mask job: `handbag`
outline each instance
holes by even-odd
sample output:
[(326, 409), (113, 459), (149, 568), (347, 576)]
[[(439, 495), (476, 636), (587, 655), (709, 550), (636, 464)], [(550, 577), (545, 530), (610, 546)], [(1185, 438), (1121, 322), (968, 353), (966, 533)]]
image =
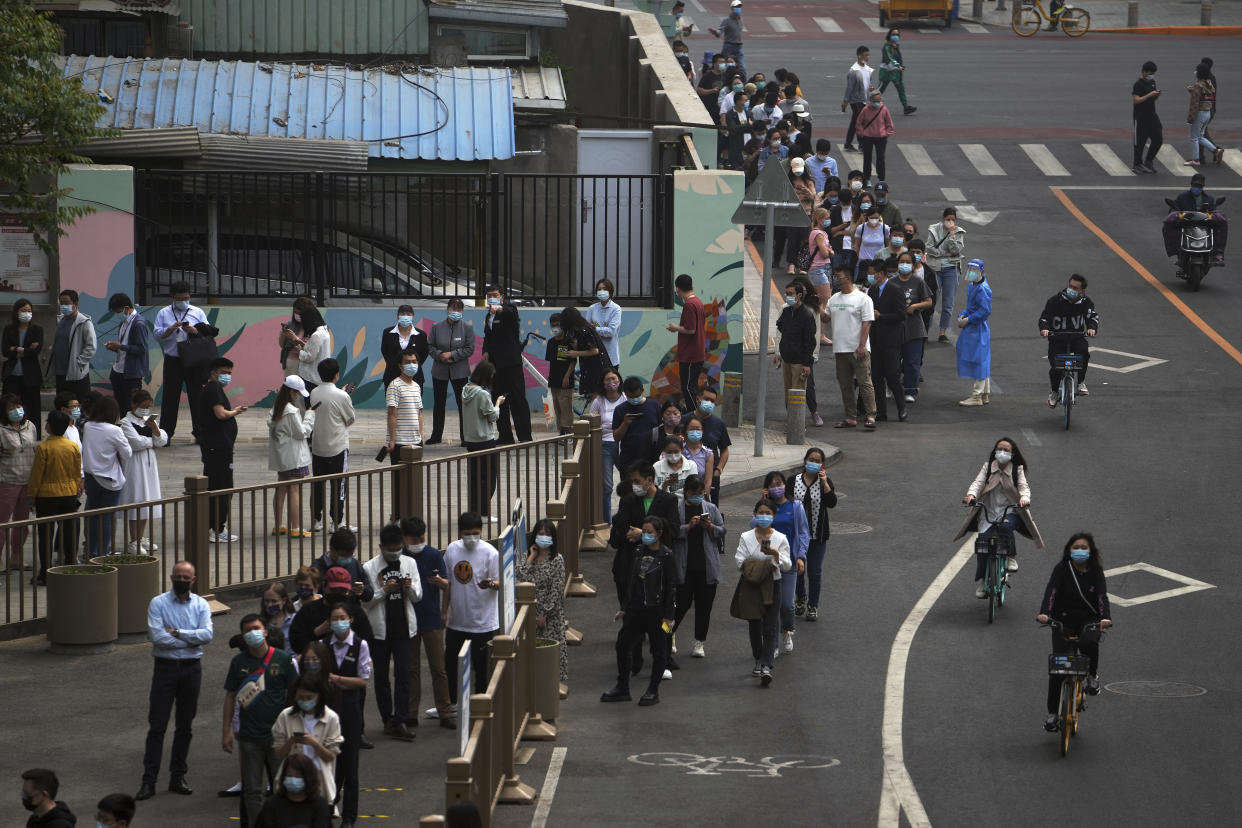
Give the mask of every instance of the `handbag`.
[(811, 264), (813, 257), (809, 242), (804, 242), (798, 250), (795, 260), (795, 263), (798, 269), (804, 271), (808, 270)]
[(178, 353), (183, 368), (194, 368), (205, 367), (211, 363), (218, 355), (217, 345), (214, 337), (200, 334), (178, 343)]

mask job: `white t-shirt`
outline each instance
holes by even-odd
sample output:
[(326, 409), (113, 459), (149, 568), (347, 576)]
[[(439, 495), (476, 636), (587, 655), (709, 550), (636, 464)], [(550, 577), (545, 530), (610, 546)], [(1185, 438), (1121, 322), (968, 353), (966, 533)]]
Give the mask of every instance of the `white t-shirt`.
[(590, 412), (600, 414), (602, 418), (602, 442), (615, 442), (612, 426), (613, 418), (616, 407), (626, 401), (625, 394), (620, 394), (615, 401), (609, 401), (605, 395), (601, 394), (591, 402)]
[[(678, 467), (674, 468), (667, 460), (662, 452), (658, 461), (654, 464), (655, 476), (655, 482), (658, 488), (667, 491), (680, 499), (684, 498), (684, 487), (686, 478), (694, 474), (698, 474), (697, 466), (683, 456)], [(666, 489), (664, 484), (673, 473), (677, 473), (677, 479), (670, 488)]]
[(478, 582), (488, 579), (497, 580), (500, 576), (500, 559), (498, 550), (486, 541), (480, 540), (473, 550), (467, 550), (464, 543), (459, 539), (450, 544), (445, 551), (444, 558), (450, 574), (450, 611), (447, 626), (455, 630), (473, 633), (484, 633), (499, 630), (498, 591), (480, 588)]
[(829, 299), (829, 314), (832, 328), (833, 354), (841, 354), (853, 352), (859, 347), (861, 340), (870, 351), (869, 341), (862, 339), (862, 324), (875, 320), (872, 300), (865, 292), (856, 287), (850, 293), (838, 292)]

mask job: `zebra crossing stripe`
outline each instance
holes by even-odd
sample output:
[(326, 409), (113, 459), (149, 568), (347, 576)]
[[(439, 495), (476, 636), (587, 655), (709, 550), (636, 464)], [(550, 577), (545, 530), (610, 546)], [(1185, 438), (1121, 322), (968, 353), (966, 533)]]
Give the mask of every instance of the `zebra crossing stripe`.
[(831, 17), (815, 17), (814, 21), (823, 32), (828, 32), (839, 33), (843, 31), (842, 27)]
[(961, 151), (980, 174), (986, 176), (997, 176), (1006, 174), (983, 144), (960, 144)]
[(878, 18), (866, 18), (858, 18), (870, 31), (883, 34), (887, 32), (887, 27), (883, 26), (879, 23)]
[(1060, 163), (1045, 144), (1021, 144), (1020, 147), (1045, 176), (1071, 176), (1070, 172)]
[(924, 147), (918, 144), (902, 144), (898, 147), (908, 163), (917, 175), (924, 176), (939, 176), (943, 174), (939, 167), (934, 163)]
[(970, 33), (979, 34), (984, 34), (988, 33), (988, 29), (982, 25), (971, 23), (961, 23), (960, 25), (963, 30)]
[(1114, 177), (1133, 176), (1130, 166), (1123, 162), (1107, 144), (1090, 143), (1081, 145), (1107, 174)]
[(795, 31), (795, 28), (786, 17), (767, 17), (765, 18), (769, 25), (774, 31), (784, 33), (791, 33)]
[(1156, 158), (1159, 163), (1171, 174), (1188, 178), (1196, 172), (1196, 168), (1183, 165), (1184, 160), (1173, 146), (1165, 143), (1158, 152)]
[(844, 170), (861, 170), (863, 163), (862, 155), (860, 152), (850, 151), (842, 149), (841, 152), (842, 157), (845, 162)]
[(1236, 172), (1237, 174), (1242, 175), (1242, 150), (1236, 149), (1226, 149), (1224, 153), (1222, 161)]

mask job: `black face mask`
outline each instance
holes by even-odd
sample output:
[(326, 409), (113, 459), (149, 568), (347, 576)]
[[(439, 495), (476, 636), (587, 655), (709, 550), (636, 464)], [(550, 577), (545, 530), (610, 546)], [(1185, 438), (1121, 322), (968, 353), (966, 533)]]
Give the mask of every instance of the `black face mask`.
[(172, 590), (178, 595), (185, 595), (189, 593), (191, 588), (191, 583), (184, 581), (172, 581)]
[(35, 810), (36, 806), (31, 795), (23, 793), (21, 797), (22, 804), (25, 809), (32, 812)]

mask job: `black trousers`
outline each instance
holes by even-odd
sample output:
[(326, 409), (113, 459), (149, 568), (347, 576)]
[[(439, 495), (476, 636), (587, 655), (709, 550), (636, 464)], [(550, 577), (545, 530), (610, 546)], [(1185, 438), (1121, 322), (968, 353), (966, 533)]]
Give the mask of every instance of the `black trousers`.
[(173, 660), (155, 657), (150, 689), (148, 719), (149, 727), (145, 746), (142, 783), (154, 786), (158, 778), (166, 729), (175, 704), (176, 711), (175, 728), (169, 767), (171, 779), (184, 778), (188, 770), (187, 759), (192, 737), (192, 724), (196, 715), (202, 676), (200, 659)]
[(874, 391), (876, 412), (878, 417), (887, 418), (887, 408), (884, 390), (886, 386), (892, 392), (899, 416), (905, 411), (904, 392), (900, 370), (900, 347), (892, 348), (872, 348), (871, 374)]
[(58, 394), (68, 390), (73, 393), (79, 402), (84, 402), (90, 389), (90, 381), (88, 377), (76, 380), (69, 380), (63, 375), (56, 376), (56, 391)]
[[(455, 705), (458, 701), (458, 653), (463, 643), (469, 640), (473, 682), (473, 693), (478, 694), (485, 693), (490, 677), (490, 662), (488, 658), (487, 645), (500, 630), (495, 630), (482, 633), (470, 632), (446, 628), (445, 633), (445, 668), (448, 679), (450, 700)], [(459, 725), (466, 727), (471, 726), (466, 722)]]
[[(1150, 167), (1163, 143), (1162, 125), (1158, 118), (1151, 121), (1144, 121), (1134, 120), (1133, 125), (1133, 164), (1137, 166), (1142, 162)], [(1150, 142), (1144, 158), (1144, 145)]]
[(863, 176), (864, 182), (871, 182), (872, 160), (873, 152), (875, 157), (875, 170), (878, 180), (885, 180), (886, 172), (886, 166), (885, 157), (888, 137), (875, 138), (862, 136), (858, 136), (860, 146), (863, 156)]
[(342, 694), (345, 695), (337, 712), (340, 719), (341, 731), (343, 739), (336, 764), (336, 774), (335, 779), (342, 820), (356, 821), (358, 813), (359, 785), (359, 763), (360, 743), (363, 731), (362, 695)]
[(450, 382), (457, 406), (459, 421), (459, 440), (464, 428), (462, 421), (462, 392), (467, 382), (467, 378), (453, 379), (440, 379), (432, 378), (434, 402), (433, 407), (433, 429), (430, 441), (434, 442), (442, 439), (446, 408), (447, 393)]
[(464, 443), (468, 452), (472, 453), (467, 462), (468, 476), (468, 509), (485, 517), (490, 515), (491, 499), (496, 489), (498, 478), (499, 461), (496, 454), (477, 456), (473, 453), (493, 448), (498, 444), (495, 440), (478, 443)]
[[(199, 446), (204, 468), (204, 474), (208, 479), (209, 491), (233, 488), (233, 450), (231, 446), (226, 449), (211, 449)], [(231, 497), (226, 496), (213, 496), (209, 502), (209, 520), (210, 528), (219, 533), (229, 520), (231, 505)]]
[[(1061, 676), (1050, 675), (1048, 684), (1047, 711), (1050, 715), (1058, 713), (1057, 708), (1060, 696), (1060, 688), (1063, 680)], [(1099, 642), (1093, 642), (1079, 641), (1078, 647), (1082, 654), (1087, 655), (1090, 660), (1089, 669), (1092, 675), (1098, 674)], [(1057, 654), (1066, 654), (1072, 651), (1071, 644), (1065, 638), (1061, 630), (1053, 628), (1052, 633), (1052, 640), (1053, 652)]]
[[(43, 517), (65, 514), (74, 516), (55, 523), (41, 524), (36, 528), (39, 546), (39, 577), (44, 578), (48, 567), (56, 565), (55, 561), (59, 560), (65, 565), (72, 565), (75, 561), (78, 545), (78, 520), (76, 516), (80, 503), (78, 496), (63, 496), (65, 497), (34, 498), (36, 516)], [(53, 551), (59, 551), (59, 555), (54, 556)]]
[(679, 376), (683, 401), (683, 409), (688, 410), (694, 410), (697, 397), (699, 381), (704, 362), (679, 362)]
[(628, 689), (634, 648), (645, 634), (649, 638), (652, 661), (652, 669), (647, 692), (657, 693), (666, 667), (670, 644), (668, 636), (662, 629), (662, 619), (659, 609), (628, 607), (625, 612), (616, 643), (618, 679), (617, 685)]
[(675, 618), (676, 624), (674, 629), (678, 629), (693, 604), (695, 610), (694, 637), (695, 641), (706, 641), (708, 633), (711, 612), (717, 588), (716, 584), (707, 583), (706, 570), (695, 571), (687, 570), (684, 583), (677, 587)]
[[(376, 704), (383, 722), (387, 724), (390, 719), (400, 723), (406, 723), (409, 711), (409, 694), (413, 653), (413, 639), (404, 635), (394, 641), (373, 639), (371, 648), (374, 671)], [(391, 660), (393, 671), (391, 684), (389, 669)]]
[(42, 436), (43, 419), (41, 412), (41, 389), (38, 384), (30, 386), (26, 385), (22, 376), (10, 376), (3, 379), (2, 387), (3, 393), (16, 395), (20, 398), (25, 412), (26, 418), (35, 425), (37, 436), (40, 440)]
[(141, 379), (137, 377), (127, 378), (122, 374), (112, 371), (109, 378), (114, 397), (123, 412), (129, 411), (133, 392), (140, 388), (142, 384)]
[(1050, 389), (1055, 392), (1059, 389), (1060, 371), (1054, 366), (1054, 357), (1059, 354), (1072, 353), (1084, 355), (1083, 368), (1078, 377), (1078, 383), (1085, 383), (1089, 361), (1089, 349), (1086, 337), (1080, 337), (1070, 340), (1063, 338), (1055, 339), (1050, 337), (1048, 344), (1048, 359), (1051, 367), (1049, 373)]
[[(329, 482), (318, 481), (312, 484), (311, 493), (311, 514), (313, 520), (325, 520), (324, 503), (325, 489), (329, 489), (328, 500), (328, 511), (334, 523), (339, 526), (341, 522), (343, 511), (343, 480), (337, 479)], [(312, 454), (312, 474), (316, 476), (341, 473), (345, 468), (347, 450), (334, 456), (324, 457)]]
[(167, 433), (170, 440), (177, 428), (181, 394), (183, 385), (187, 394), (193, 435), (197, 438), (199, 434), (198, 420), (199, 398), (206, 381), (207, 372), (205, 367), (184, 368), (180, 357), (172, 357), (165, 354), (163, 361), (163, 378), (160, 426)]
[(860, 113), (865, 107), (865, 103), (849, 103), (851, 113), (845, 143), (851, 145), (856, 134), (857, 120)]
[[(529, 442), (532, 438), (530, 412), (525, 393), (525, 370), (520, 362), (517, 366), (497, 371), (491, 391), (493, 400), (502, 395), (506, 397), (505, 402), (499, 407), (498, 434), (500, 444), (510, 444), (514, 442), (514, 434), (519, 442)], [(512, 421), (512, 430), (510, 426), (510, 417)]]

